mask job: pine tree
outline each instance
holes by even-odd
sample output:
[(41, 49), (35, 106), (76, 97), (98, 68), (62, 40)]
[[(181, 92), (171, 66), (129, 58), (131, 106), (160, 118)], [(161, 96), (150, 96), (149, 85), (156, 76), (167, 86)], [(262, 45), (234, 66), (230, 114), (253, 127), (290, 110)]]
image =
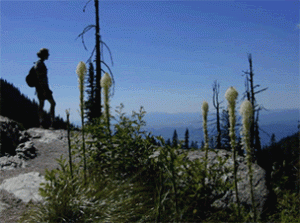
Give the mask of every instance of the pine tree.
[(198, 146), (198, 142), (196, 141), (195, 140), (194, 147), (196, 149), (200, 148)]
[(229, 117), (228, 110), (223, 109), (222, 111), (221, 120), (221, 147), (226, 150), (230, 151), (231, 149), (230, 141), (229, 130), (230, 123), (229, 122)]
[(189, 131), (187, 127), (185, 134), (185, 143), (184, 147), (185, 149), (189, 149)]
[(86, 89), (87, 95), (87, 100), (85, 103), (85, 118), (86, 118), (88, 123), (92, 123), (93, 119), (96, 117), (95, 110), (95, 81), (94, 68), (93, 63), (90, 62), (89, 65), (89, 71), (88, 76)]
[(170, 138), (168, 138), (165, 144), (171, 146), (171, 142)]
[[(204, 146), (205, 144), (203, 140), (201, 142), (201, 149), (204, 149)], [(198, 146), (197, 145), (197, 147), (198, 147)]]
[(190, 148), (193, 148), (194, 150), (195, 146), (194, 141), (192, 141), (191, 144)]
[(274, 132), (271, 136), (270, 142), (269, 146), (272, 147), (273, 146), (274, 147), (276, 143), (276, 138)]
[(173, 134), (172, 141), (172, 147), (177, 147), (178, 145), (178, 135), (175, 129)]

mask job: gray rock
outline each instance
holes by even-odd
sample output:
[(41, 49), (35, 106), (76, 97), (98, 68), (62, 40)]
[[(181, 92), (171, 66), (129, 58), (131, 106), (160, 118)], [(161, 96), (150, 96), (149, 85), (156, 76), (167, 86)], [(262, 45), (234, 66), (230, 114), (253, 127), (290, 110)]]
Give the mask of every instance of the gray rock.
[(26, 160), (31, 159), (36, 157), (36, 149), (31, 141), (27, 141), (27, 142), (19, 144), (16, 150), (17, 156), (21, 159), (22, 159)]
[(0, 213), (5, 209), (9, 207), (9, 205), (7, 205), (7, 204), (0, 201)]
[(30, 140), (30, 136), (25, 130), (21, 131), (20, 125), (16, 122), (6, 117), (0, 116), (0, 131), (1, 135), (0, 140), (0, 170), (5, 170), (17, 168), (26, 166), (25, 160), (31, 159), (36, 157), (36, 150), (33, 144)]
[(39, 141), (45, 143), (51, 143), (58, 140), (67, 141), (67, 131), (65, 130), (52, 130), (37, 128), (31, 128), (27, 130), (26, 131), (30, 136), (31, 137), (38, 140)]
[(40, 185), (40, 183), (45, 183), (46, 181), (42, 175), (40, 173), (36, 172), (29, 172), (31, 173), (21, 174), (16, 177), (11, 178), (4, 180), (2, 184), (0, 185), (0, 189), (5, 190), (8, 192), (13, 194), (24, 202), (29, 202), (30, 200), (35, 201), (41, 201), (43, 200), (41, 196), (40, 196), (38, 192)]
[[(254, 195), (255, 202), (258, 215), (261, 215), (265, 207), (265, 204), (269, 195), (266, 182), (266, 171), (256, 164), (252, 164), (253, 175)], [(238, 166), (237, 175), (239, 180), (238, 183), (238, 187), (239, 199), (241, 204), (248, 209), (252, 206), (251, 200), (249, 178), (248, 169), (246, 161), (244, 157), (237, 156), (237, 162)], [(217, 156), (228, 159), (224, 165), (228, 167), (233, 166), (232, 153), (224, 150), (218, 150), (218, 154), (210, 151), (208, 153), (208, 166), (218, 162)], [(225, 195), (215, 201), (212, 205), (218, 208), (226, 208), (231, 203), (236, 202), (236, 198), (234, 189), (233, 189), (226, 192)], [(203, 158), (205, 155), (205, 151), (191, 151), (188, 155), (188, 159), (192, 161), (196, 159)], [(232, 173), (222, 176), (223, 180), (228, 181), (232, 183), (234, 182), (234, 177)]]
[(14, 156), (6, 156), (0, 157), (0, 170), (9, 170), (17, 168), (22, 168), (26, 167), (26, 162), (22, 159), (16, 155)]
[(5, 155), (6, 154), (15, 155), (15, 150), (17, 146), (19, 143), (19, 139), (21, 135), (20, 132), (20, 127), (18, 123), (5, 117), (1, 116), (0, 117), (0, 157)]

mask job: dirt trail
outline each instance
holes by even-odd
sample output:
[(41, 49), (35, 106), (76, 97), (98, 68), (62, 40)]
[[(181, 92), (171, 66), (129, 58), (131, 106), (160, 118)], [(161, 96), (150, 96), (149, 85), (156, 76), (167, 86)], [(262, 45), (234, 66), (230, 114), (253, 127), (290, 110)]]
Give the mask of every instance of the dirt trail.
[[(50, 130), (35, 128), (33, 128), (26, 131), (33, 137), (31, 140), (34, 144), (37, 150), (37, 157), (33, 159), (26, 162), (26, 168), (18, 168), (10, 170), (0, 170), (0, 185), (3, 181), (3, 180), (17, 176), (21, 174), (32, 172), (38, 172), (44, 175), (45, 173), (45, 169), (53, 169), (58, 167), (56, 159), (60, 158), (61, 154), (65, 157), (69, 156), (68, 155), (67, 138), (67, 130)], [(11, 223), (18, 222), (21, 214), (26, 210), (28, 205), (17, 198), (12, 194), (8, 193), (4, 190), (0, 190), (0, 222)], [(1, 212), (1, 205), (4, 208)]]

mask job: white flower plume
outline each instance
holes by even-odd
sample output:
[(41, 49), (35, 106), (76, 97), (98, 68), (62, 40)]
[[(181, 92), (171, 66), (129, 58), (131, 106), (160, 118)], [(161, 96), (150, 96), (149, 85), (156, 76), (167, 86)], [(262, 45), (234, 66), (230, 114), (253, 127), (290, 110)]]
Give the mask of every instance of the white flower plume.
[(208, 102), (204, 101), (202, 105), (202, 110), (203, 114), (207, 114), (208, 112), (209, 107)]
[(228, 88), (225, 94), (225, 97), (228, 101), (230, 103), (234, 102), (237, 98), (238, 97), (238, 93), (234, 87), (229, 87), (231, 88)]
[(105, 73), (103, 77), (101, 79), (101, 87), (105, 88), (105, 87), (109, 88), (112, 84), (112, 80), (109, 74), (107, 73)]
[(84, 62), (80, 61), (77, 66), (76, 72), (80, 79), (81, 78), (83, 77), (80, 77), (85, 75), (87, 71), (86, 66)]

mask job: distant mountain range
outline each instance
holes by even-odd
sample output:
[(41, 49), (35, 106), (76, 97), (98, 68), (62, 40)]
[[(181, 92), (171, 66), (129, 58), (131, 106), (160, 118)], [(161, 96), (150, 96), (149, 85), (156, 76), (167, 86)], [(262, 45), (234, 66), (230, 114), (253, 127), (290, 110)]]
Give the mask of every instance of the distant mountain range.
[[(197, 113), (173, 113), (175, 114), (160, 112), (151, 112), (145, 114), (144, 121), (146, 121), (146, 126), (142, 129), (148, 132), (152, 132), (153, 135), (157, 136), (161, 135), (166, 141), (169, 137), (172, 141), (173, 134), (175, 129), (176, 129), (179, 139), (180, 140), (184, 140), (184, 136), (187, 127), (189, 130), (189, 142), (196, 141), (198, 142), (198, 146), (200, 146), (203, 139), (202, 120), (202, 116), (201, 112)], [(262, 146), (270, 144), (270, 139), (272, 134), (275, 134), (276, 141), (278, 141), (285, 137), (292, 135), (298, 131), (298, 124), (300, 117), (299, 109), (290, 109), (284, 110), (279, 109), (277, 110), (270, 110), (266, 111), (264, 110), (260, 112), (259, 120), (260, 134), (261, 142)], [(214, 121), (208, 122), (208, 129), (209, 135), (213, 135), (213, 129), (214, 125), (212, 124)], [(215, 119), (215, 113), (208, 114), (208, 121)], [(81, 122), (78, 121), (78, 122), (72, 123), (81, 127)], [(112, 125), (116, 122), (112, 121)]]
[[(157, 112), (146, 114), (144, 119), (147, 124), (144, 129), (149, 132), (156, 136), (161, 135), (166, 141), (169, 137), (172, 141), (174, 130), (176, 129), (179, 139), (183, 141), (186, 128), (190, 129), (189, 130), (189, 141), (197, 141), (199, 146), (200, 146), (202, 139), (203, 141), (202, 118), (202, 113), (181, 113), (173, 114)], [(299, 109), (289, 109), (287, 110), (275, 110), (261, 111), (259, 118), (260, 134), (261, 142), (262, 146), (269, 144), (271, 135), (274, 133), (275, 134), (276, 142), (283, 138), (292, 135), (298, 131), (299, 113)], [(212, 124), (209, 123), (209, 127), (208, 128), (209, 134), (212, 134), (213, 128)], [(208, 115), (208, 120), (215, 119), (215, 114)]]

